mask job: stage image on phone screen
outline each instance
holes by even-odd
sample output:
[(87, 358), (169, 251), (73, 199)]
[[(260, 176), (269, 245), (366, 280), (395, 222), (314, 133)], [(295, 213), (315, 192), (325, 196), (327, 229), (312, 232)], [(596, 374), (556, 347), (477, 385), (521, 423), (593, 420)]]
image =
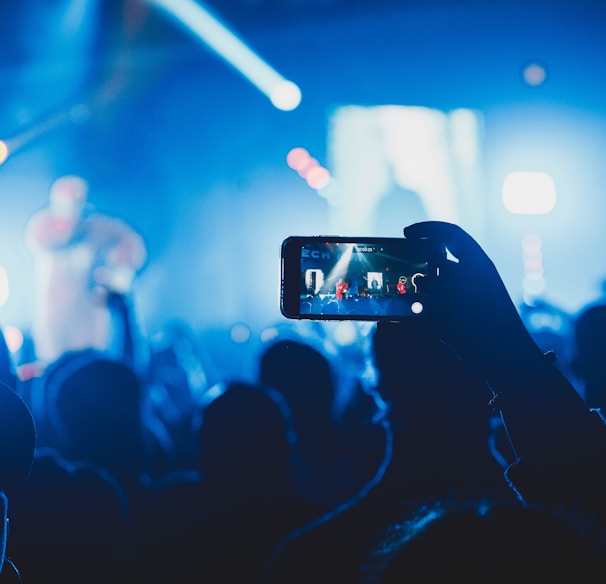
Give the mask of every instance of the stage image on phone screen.
[(378, 241), (371, 238), (367, 242), (319, 241), (304, 240), (299, 243), (298, 274), (299, 278), (298, 307), (292, 298), (292, 311), (298, 313), (295, 318), (340, 319), (376, 319), (422, 315), (426, 309), (422, 281), (429, 275), (431, 268), (427, 256), (420, 251), (419, 246), (404, 240), (390, 240)]

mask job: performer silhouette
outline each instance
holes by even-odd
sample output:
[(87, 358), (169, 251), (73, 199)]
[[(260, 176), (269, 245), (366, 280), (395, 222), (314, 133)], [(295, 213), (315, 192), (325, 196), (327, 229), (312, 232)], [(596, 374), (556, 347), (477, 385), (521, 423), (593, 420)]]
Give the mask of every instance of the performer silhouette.
[(88, 183), (79, 176), (63, 176), (52, 184), (49, 196), (49, 204), (32, 215), (26, 224), (24, 232), (25, 245), (32, 255), (35, 284), (35, 300), (31, 331), (35, 355), (41, 363), (49, 364), (66, 352), (90, 348), (108, 350), (112, 341), (113, 329), (111, 307), (116, 294), (125, 296), (130, 292), (135, 276), (142, 268), (147, 258), (146, 246), (141, 236), (121, 220), (99, 213), (89, 213), (87, 207)]

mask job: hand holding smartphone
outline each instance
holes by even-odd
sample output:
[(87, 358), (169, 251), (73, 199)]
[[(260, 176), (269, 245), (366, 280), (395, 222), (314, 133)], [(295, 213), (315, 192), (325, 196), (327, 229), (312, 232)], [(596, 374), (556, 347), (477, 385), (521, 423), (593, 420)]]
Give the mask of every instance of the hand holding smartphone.
[(281, 249), (281, 313), (290, 319), (396, 321), (408, 317), (419, 317), (427, 314), (426, 297), (423, 290), (426, 279), (438, 277), (440, 264), (446, 257), (444, 247), (433, 240), (422, 239), (321, 236), (290, 236), (283, 241)]

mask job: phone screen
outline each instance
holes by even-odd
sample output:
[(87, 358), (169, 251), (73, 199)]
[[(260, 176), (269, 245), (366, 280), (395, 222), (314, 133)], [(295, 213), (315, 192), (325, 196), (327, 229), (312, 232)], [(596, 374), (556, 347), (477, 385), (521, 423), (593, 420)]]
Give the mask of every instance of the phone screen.
[(283, 241), (281, 254), (282, 266), (281, 311), (287, 318), (323, 320), (396, 320), (406, 317), (418, 317), (426, 314), (426, 300), (423, 290), (423, 282), (425, 278), (437, 276), (441, 254), (435, 244), (425, 240), (408, 240), (404, 238), (350, 238), (322, 236), (303, 237), (293, 236)]

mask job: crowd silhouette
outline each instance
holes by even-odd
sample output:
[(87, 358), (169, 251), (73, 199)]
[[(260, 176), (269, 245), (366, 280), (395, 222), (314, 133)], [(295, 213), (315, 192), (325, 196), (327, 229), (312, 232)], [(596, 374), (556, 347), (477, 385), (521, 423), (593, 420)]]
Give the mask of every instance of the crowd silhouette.
[[(606, 562), (606, 383), (602, 356), (606, 343), (606, 305), (593, 304), (572, 320), (562, 367), (532, 333), (506, 289), (495, 265), (473, 238), (455, 224), (422, 221), (404, 229), (407, 238), (431, 237), (443, 243), (458, 261), (448, 261), (425, 291), (432, 308), (430, 316), (375, 324), (361, 351), (377, 375), (362, 379), (363, 364), (324, 350), (316, 338), (288, 334), (267, 342), (259, 353), (256, 379), (218, 378), (185, 325), (170, 327), (158, 342), (135, 336), (147, 360), (133, 362), (133, 346), (125, 346), (122, 356), (92, 348), (68, 351), (42, 369), (24, 375), (0, 340), (0, 399), (1, 403), (0, 506), (3, 512), (0, 583), (98, 582), (294, 584), (298, 582), (372, 584), (433, 581), (459, 576), (471, 583), (530, 573), (586, 582), (599, 579)], [(354, 378), (346, 398), (338, 390)]]

